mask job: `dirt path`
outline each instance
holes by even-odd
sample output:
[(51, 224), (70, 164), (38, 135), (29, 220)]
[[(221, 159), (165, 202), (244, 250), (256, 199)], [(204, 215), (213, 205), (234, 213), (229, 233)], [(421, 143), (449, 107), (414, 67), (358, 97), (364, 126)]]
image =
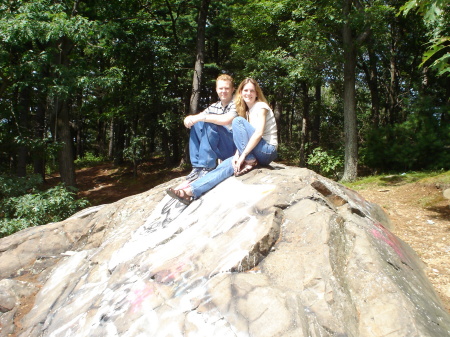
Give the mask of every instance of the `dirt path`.
[(449, 200), (444, 198), (442, 189), (432, 184), (427, 185), (416, 183), (410, 183), (405, 185), (373, 188), (358, 190), (361, 195), (368, 200), (382, 206), (388, 214), (394, 226), (393, 233), (412, 247), (426, 265), (425, 272), (450, 313), (450, 207)]
[[(442, 186), (437, 186), (432, 183), (417, 183), (395, 184), (385, 188), (378, 186), (364, 188), (356, 190), (366, 199), (383, 207), (388, 214), (394, 226), (393, 233), (411, 246), (426, 265), (425, 271), (447, 309), (450, 313), (450, 207), (449, 200), (443, 197)], [(88, 199), (94, 205), (113, 202), (128, 196), (140, 193), (152, 188), (157, 185), (181, 175), (185, 175), (188, 171), (173, 170), (167, 169), (161, 161), (156, 160), (140, 166), (139, 176), (135, 179), (129, 169), (123, 168), (117, 168), (110, 164), (105, 164), (90, 168), (77, 171), (77, 181), (79, 185), (79, 195)]]

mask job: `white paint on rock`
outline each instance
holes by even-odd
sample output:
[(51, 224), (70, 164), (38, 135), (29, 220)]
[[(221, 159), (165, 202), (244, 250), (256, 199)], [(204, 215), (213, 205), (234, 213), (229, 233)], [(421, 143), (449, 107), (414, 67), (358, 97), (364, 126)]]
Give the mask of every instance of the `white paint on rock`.
[(84, 223), (96, 228), (91, 232), (102, 242), (89, 250), (74, 246), (55, 267), (36, 298), (34, 307), (22, 320), (23, 329), (16, 334), (20, 337), (105, 336), (233, 336), (246, 337), (281, 336), (384, 336), (398, 332), (413, 336), (442, 336), (450, 333), (450, 319), (421, 270), (418, 258), (382, 224), (390, 223), (377, 207), (355, 193), (308, 170), (280, 166), (276, 170), (258, 169), (240, 178), (230, 178), (187, 207), (166, 197), (164, 189), (172, 183), (162, 185), (144, 194), (131, 197), (83, 215)]

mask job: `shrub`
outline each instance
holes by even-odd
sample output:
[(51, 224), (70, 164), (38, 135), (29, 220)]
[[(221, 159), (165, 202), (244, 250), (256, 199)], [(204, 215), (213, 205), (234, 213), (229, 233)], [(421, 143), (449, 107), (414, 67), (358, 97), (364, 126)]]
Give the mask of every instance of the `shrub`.
[(278, 151), (278, 156), (277, 161), (285, 161), (294, 164), (298, 164), (299, 160), (299, 149), (300, 145), (297, 143), (293, 142), (291, 143), (285, 143), (279, 144)]
[(337, 179), (340, 173), (343, 169), (344, 162), (343, 155), (333, 151), (325, 151), (320, 147), (316, 147), (313, 151), (308, 157), (307, 162), (311, 169), (322, 175), (326, 177)]
[(9, 186), (13, 180), (21, 181), (21, 192), (29, 190), (29, 193), (11, 196), (13, 193), (2, 191), (3, 197), (0, 201), (0, 238), (7, 236), (26, 228), (64, 220), (80, 209), (84, 208), (88, 205), (88, 201), (84, 199), (76, 199), (76, 194), (74, 189), (67, 188), (63, 185), (59, 185), (45, 191), (38, 191), (36, 186), (30, 186), (32, 179), (27, 181), (21, 179), (7, 178), (2, 181), (2, 186)]
[(0, 176), (0, 199), (10, 197), (18, 196), (23, 195), (35, 189), (38, 185), (42, 183), (42, 177), (36, 174), (31, 176), (23, 177), (16, 177)]
[(374, 169), (379, 169), (383, 172), (394, 171), (429, 170), (448, 170), (450, 166), (450, 154), (447, 147), (450, 142), (450, 123), (448, 123), (448, 104), (438, 107), (425, 96), (410, 106), (411, 112), (404, 122), (371, 129), (367, 134), (361, 148), (363, 164)]
[(103, 162), (107, 159), (101, 156), (97, 156), (90, 152), (87, 152), (83, 157), (77, 158), (74, 162), (76, 167), (78, 168), (82, 168), (86, 167), (95, 166), (95, 165)]

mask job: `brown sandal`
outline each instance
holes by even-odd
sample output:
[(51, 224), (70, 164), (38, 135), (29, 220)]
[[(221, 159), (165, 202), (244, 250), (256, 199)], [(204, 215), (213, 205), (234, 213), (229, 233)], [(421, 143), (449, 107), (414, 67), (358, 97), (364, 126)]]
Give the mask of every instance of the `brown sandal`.
[(253, 161), (245, 161), (244, 164), (245, 164), (243, 169), (235, 173), (234, 175), (237, 177), (249, 172), (250, 171), (257, 166), (258, 162), (255, 160)]
[(186, 205), (189, 205), (192, 201), (192, 196), (189, 196), (184, 189), (178, 189), (168, 188), (166, 191), (169, 196), (175, 199), (176, 199)]

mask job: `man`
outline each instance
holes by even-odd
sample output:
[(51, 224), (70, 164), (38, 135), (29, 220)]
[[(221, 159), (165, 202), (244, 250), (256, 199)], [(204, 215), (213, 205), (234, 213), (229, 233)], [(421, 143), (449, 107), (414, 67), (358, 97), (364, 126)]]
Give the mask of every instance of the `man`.
[(222, 74), (216, 80), (216, 91), (219, 97), (220, 101), (213, 104), (199, 114), (187, 116), (184, 120), (184, 125), (190, 129), (189, 147), (190, 155), (190, 159), (193, 170), (186, 178), (189, 182), (196, 180), (215, 168), (217, 163), (217, 159), (224, 160), (234, 155), (236, 148), (233, 141), (231, 122), (237, 115), (233, 100), (232, 101), (234, 88), (232, 76)]

